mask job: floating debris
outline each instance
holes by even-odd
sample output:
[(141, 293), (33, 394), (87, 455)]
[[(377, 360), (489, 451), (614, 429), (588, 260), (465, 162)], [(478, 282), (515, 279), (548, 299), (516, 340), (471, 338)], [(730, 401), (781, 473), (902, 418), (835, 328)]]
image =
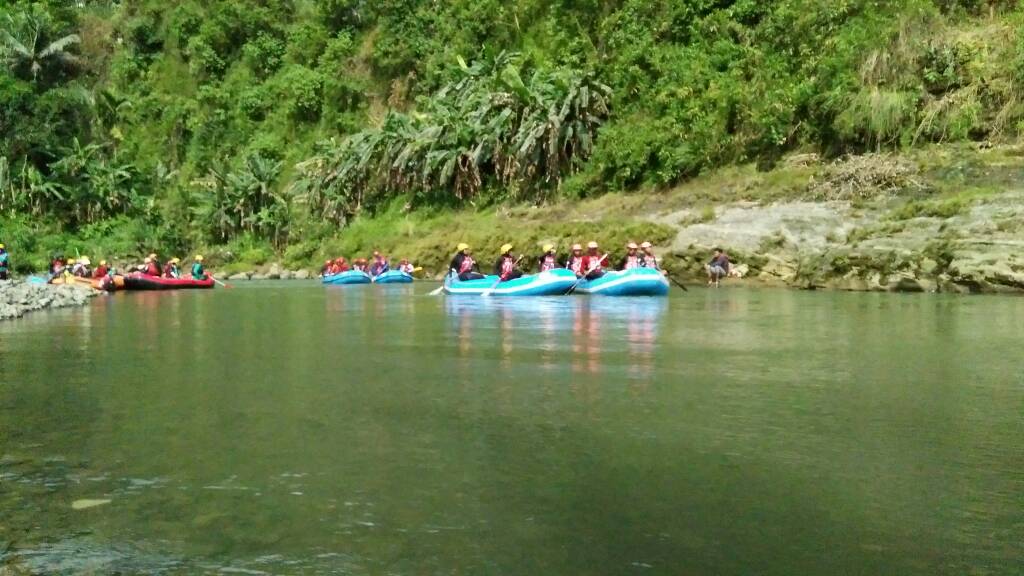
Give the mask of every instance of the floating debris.
[(112, 503), (110, 499), (80, 499), (73, 502), (72, 501), (71, 508), (75, 510), (82, 510)]

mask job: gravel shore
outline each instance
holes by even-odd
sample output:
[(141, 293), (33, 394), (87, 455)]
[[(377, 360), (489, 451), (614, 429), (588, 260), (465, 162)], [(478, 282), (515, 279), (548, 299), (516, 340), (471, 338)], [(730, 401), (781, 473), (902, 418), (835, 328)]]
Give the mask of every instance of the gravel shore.
[(22, 317), (27, 312), (51, 308), (59, 308), (84, 305), (97, 294), (93, 289), (73, 286), (58, 286), (17, 281), (0, 281), (0, 320)]

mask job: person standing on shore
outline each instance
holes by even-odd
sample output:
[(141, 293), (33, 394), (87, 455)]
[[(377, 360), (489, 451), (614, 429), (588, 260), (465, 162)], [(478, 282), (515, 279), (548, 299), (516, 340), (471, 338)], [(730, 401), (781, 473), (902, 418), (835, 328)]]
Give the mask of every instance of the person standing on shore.
[(730, 261), (728, 257), (721, 248), (715, 248), (713, 256), (707, 265), (708, 281), (708, 285), (720, 286), (720, 281), (728, 275), (729, 271)]
[(9, 280), (9, 257), (8, 253), (4, 244), (0, 243), (0, 280)]

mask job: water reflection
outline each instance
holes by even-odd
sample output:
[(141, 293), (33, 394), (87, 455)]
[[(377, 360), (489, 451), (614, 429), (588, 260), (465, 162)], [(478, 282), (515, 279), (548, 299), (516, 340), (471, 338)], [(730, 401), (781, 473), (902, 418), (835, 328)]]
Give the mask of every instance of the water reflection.
[[(623, 363), (627, 377), (645, 379), (652, 374), (660, 320), (669, 308), (667, 299), (635, 298), (593, 298), (571, 297), (536, 298), (450, 298), (445, 299), (445, 309), (449, 319), (449, 340), (455, 342), (460, 359), (465, 363), (473, 356), (476, 342), (483, 342), (487, 349), (492, 349), (494, 339), (499, 342), (498, 366), (503, 370), (511, 369), (514, 362), (525, 362), (545, 371), (552, 371), (564, 364), (575, 374), (594, 376), (606, 371), (609, 360), (616, 364)], [(624, 361), (618, 359), (624, 353)], [(489, 337), (494, 331), (496, 338)]]

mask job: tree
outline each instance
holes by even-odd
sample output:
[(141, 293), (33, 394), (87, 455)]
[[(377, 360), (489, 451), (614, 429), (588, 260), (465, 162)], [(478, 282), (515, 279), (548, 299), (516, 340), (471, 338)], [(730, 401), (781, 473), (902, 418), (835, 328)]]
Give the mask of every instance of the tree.
[(81, 39), (76, 33), (61, 35), (56, 31), (52, 17), (43, 7), (34, 4), (28, 10), (5, 15), (0, 23), (0, 47), (6, 64), (13, 73), (20, 76), (30, 76), (33, 83), (37, 83), (41, 76), (61, 73), (78, 64), (78, 57), (69, 51), (71, 47), (80, 43)]

